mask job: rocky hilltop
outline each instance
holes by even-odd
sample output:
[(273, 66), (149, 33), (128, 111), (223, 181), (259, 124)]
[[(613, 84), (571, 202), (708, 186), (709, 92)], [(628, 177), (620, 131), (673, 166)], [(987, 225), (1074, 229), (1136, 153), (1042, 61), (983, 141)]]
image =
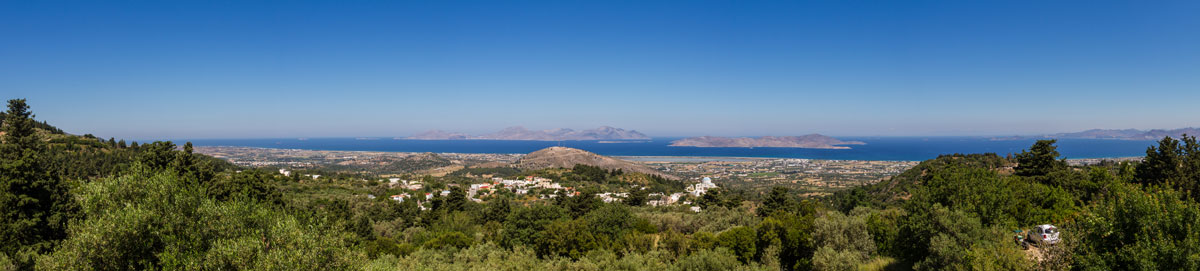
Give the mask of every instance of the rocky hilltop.
[(517, 163), (517, 167), (524, 169), (567, 168), (571, 168), (578, 164), (593, 166), (611, 170), (620, 169), (626, 172), (635, 172), (653, 175), (657, 175), (667, 179), (678, 180), (679, 177), (667, 174), (638, 163), (618, 159), (604, 156), (578, 149), (563, 147), (550, 147), (530, 153), (521, 158)]
[(843, 141), (830, 137), (818, 134), (811, 134), (800, 136), (785, 136), (781, 137), (767, 136), (754, 138), (750, 137), (739, 137), (735, 138), (706, 136), (686, 138), (678, 140), (672, 141), (670, 146), (709, 147), (775, 147), (798, 148), (829, 149), (848, 149), (850, 148), (842, 145), (862, 145), (866, 143), (855, 141)]
[(635, 130), (627, 130), (605, 126), (594, 129), (577, 131), (565, 128), (535, 131), (518, 126), (503, 129), (495, 133), (473, 136), (461, 133), (456, 133), (434, 130), (408, 137), (403, 139), (438, 140), (465, 140), (469, 139), (484, 140), (519, 140), (542, 141), (583, 140), (645, 140), (651, 138)]
[(1157, 140), (1169, 136), (1177, 139), (1181, 138), (1184, 134), (1195, 136), (1200, 134), (1200, 128), (1181, 128), (1179, 129), (1155, 129), (1149, 130), (1127, 129), (1093, 129), (1079, 132), (1050, 134), (1046, 135), (1028, 136), (1019, 136), (999, 138), (993, 138), (999, 140), (1039, 139), (1042, 138), (1067, 138), (1090, 139), (1108, 139), (1131, 140)]

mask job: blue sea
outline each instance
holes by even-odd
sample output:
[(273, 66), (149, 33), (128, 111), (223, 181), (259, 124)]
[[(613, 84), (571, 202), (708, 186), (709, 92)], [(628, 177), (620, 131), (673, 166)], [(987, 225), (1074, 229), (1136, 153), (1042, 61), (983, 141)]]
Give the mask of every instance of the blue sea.
[[(839, 137), (839, 139), (861, 141), (867, 145), (850, 145), (851, 149), (751, 148), (722, 148), (670, 147), (669, 142), (679, 138), (656, 138), (652, 140), (617, 143), (610, 141), (516, 141), (494, 140), (398, 140), (389, 138), (371, 139), (339, 138), (283, 139), (215, 139), (181, 140), (175, 142), (191, 141), (196, 146), (234, 146), (293, 149), (359, 151), (414, 152), (465, 153), (527, 153), (551, 146), (561, 146), (581, 149), (608, 156), (679, 156), (796, 158), (842, 160), (896, 160), (917, 161), (931, 159), (941, 154), (966, 153), (996, 153), (1002, 156), (1011, 153), (1018, 153), (1032, 145), (1036, 140), (994, 140), (982, 137)], [(1057, 144), (1059, 152), (1066, 158), (1098, 158), (1144, 156), (1147, 147), (1156, 145), (1155, 141), (1092, 139), (1060, 139)]]

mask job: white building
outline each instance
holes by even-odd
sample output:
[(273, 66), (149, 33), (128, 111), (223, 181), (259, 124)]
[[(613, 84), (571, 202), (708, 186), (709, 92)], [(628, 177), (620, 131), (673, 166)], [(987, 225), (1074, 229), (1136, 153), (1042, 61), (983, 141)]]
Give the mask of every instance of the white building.
[(719, 187), (713, 183), (710, 177), (704, 177), (700, 183), (694, 184), (687, 187), (687, 192), (693, 196), (697, 197), (701, 196), (707, 192), (707, 190)]
[(595, 195), (606, 203), (610, 203), (623, 200), (628, 197), (628, 193), (618, 193), (607, 192), (603, 193), (599, 193)]
[(492, 188), (492, 184), (484, 183), (480, 184), (472, 184), (468, 190), (468, 194), (467, 197), (476, 201), (480, 201), (475, 197), (485, 190), (490, 192)]
[(681, 199), (684, 194), (685, 193), (674, 193), (670, 195), (668, 202), (668, 204), (673, 204), (677, 202)]
[(564, 187), (550, 179), (538, 177), (527, 177), (523, 179), (512, 180), (496, 177), (492, 179), (492, 189), (506, 188), (513, 191), (518, 194), (527, 194), (531, 189), (536, 188), (555, 190), (570, 190)]

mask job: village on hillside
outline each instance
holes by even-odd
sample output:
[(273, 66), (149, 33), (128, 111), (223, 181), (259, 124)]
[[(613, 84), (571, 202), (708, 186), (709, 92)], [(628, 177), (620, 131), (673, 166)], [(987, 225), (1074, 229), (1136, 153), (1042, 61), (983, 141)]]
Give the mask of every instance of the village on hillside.
[[(369, 197), (388, 197), (399, 202), (414, 201), (423, 208), (435, 197), (449, 195), (455, 187), (462, 189), (470, 200), (481, 202), (498, 193), (510, 193), (528, 201), (551, 200), (559, 196), (572, 197), (584, 192), (559, 180), (533, 174), (521, 175), (522, 170), (513, 168), (523, 154), (408, 153), (394, 152), (329, 151), (236, 147), (198, 147), (197, 152), (224, 159), (239, 165), (278, 169), (283, 175), (302, 174), (305, 179), (321, 180), (323, 174), (325, 179), (352, 179), (385, 187), (377, 194), (363, 195)], [(685, 185), (673, 191), (654, 191), (646, 196), (646, 205), (657, 206), (688, 205), (711, 189), (720, 188), (744, 190), (751, 193), (761, 193), (774, 186), (788, 187), (806, 196), (828, 195), (839, 189), (877, 182), (915, 166), (918, 162), (751, 158), (620, 157), (663, 173), (678, 176)], [(609, 186), (601, 191), (593, 191), (595, 196), (605, 202), (623, 201), (635, 190), (648, 188), (634, 184), (625, 186)]]

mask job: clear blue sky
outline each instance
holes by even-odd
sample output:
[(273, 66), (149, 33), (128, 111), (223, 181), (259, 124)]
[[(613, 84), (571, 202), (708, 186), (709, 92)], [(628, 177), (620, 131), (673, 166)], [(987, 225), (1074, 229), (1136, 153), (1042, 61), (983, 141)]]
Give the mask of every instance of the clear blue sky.
[(833, 135), (1007, 135), (1071, 131), (1093, 128), (1176, 128), (1200, 124), (1200, 1), (509, 1), (365, 1), (94, 1), (0, 1), (0, 96), (28, 98), (37, 116), (72, 132), (133, 139), (367, 136), (403, 136), (430, 129), (483, 133), (518, 124), (534, 129), (612, 126), (642, 131), (653, 136), (716, 135), (788, 135), (814, 133)]

